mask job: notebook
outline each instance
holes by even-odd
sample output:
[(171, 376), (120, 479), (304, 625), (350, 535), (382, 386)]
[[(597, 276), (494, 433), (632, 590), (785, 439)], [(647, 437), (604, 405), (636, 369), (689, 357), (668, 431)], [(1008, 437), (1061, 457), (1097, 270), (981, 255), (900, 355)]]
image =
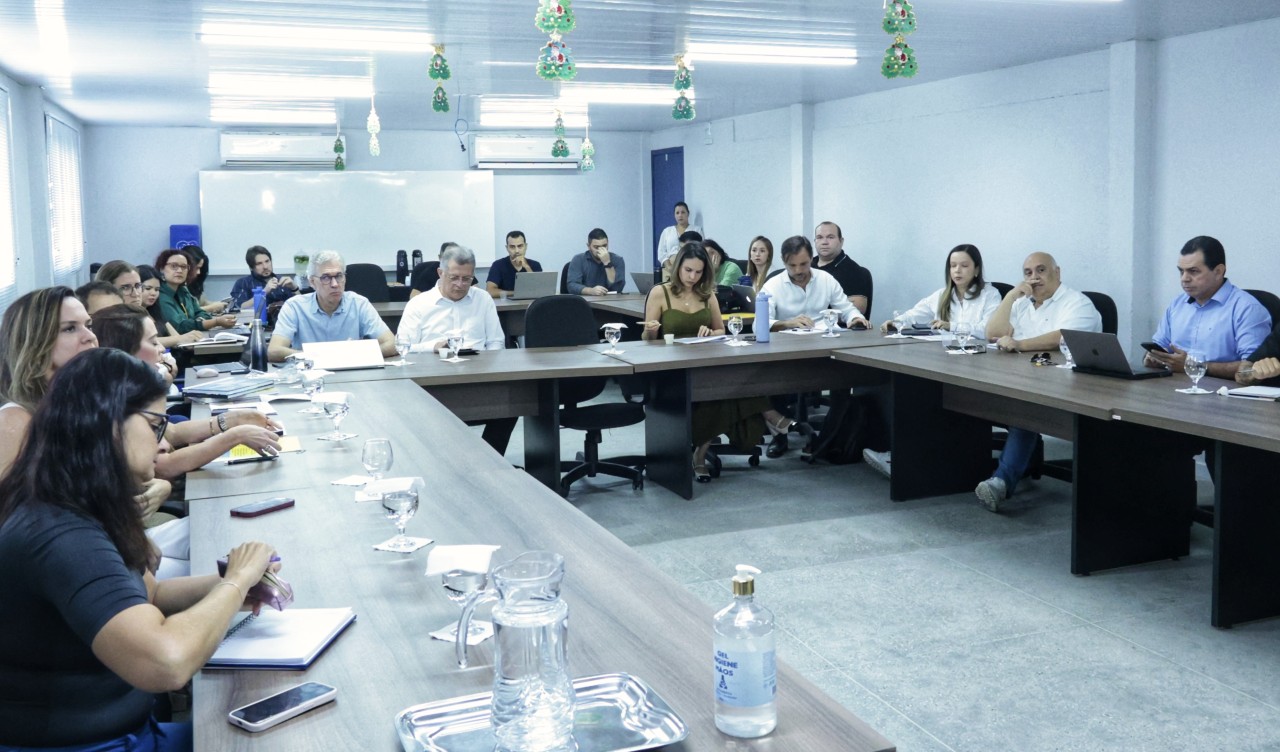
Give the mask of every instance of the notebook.
[(516, 300), (528, 300), (555, 295), (557, 291), (557, 282), (558, 272), (550, 271), (548, 272), (525, 272), (516, 274), (515, 284), (511, 299)]
[(229, 629), (223, 641), (203, 668), (210, 669), (305, 669), (357, 618), (354, 609), (348, 608), (293, 608), (282, 611), (265, 609), (257, 616), (250, 614), (242, 618)]
[(208, 398), (222, 400), (227, 400), (242, 396), (251, 392), (274, 387), (275, 383), (269, 379), (257, 379), (240, 376), (226, 376), (206, 382), (199, 382), (188, 385), (184, 392), (188, 398)]
[(314, 369), (335, 371), (377, 368), (384, 368), (385, 360), (378, 342), (372, 339), (362, 339), (330, 342), (312, 342), (304, 343), (302, 348), (308, 359), (312, 360)]
[(1172, 372), (1163, 368), (1156, 369), (1143, 366), (1136, 366), (1130, 363), (1116, 335), (1108, 333), (1068, 330), (1060, 331), (1070, 351), (1075, 364), (1074, 370), (1079, 372), (1134, 380), (1170, 376)]
[(639, 293), (647, 295), (654, 286), (656, 274), (651, 272), (632, 272), (631, 277), (636, 286)]

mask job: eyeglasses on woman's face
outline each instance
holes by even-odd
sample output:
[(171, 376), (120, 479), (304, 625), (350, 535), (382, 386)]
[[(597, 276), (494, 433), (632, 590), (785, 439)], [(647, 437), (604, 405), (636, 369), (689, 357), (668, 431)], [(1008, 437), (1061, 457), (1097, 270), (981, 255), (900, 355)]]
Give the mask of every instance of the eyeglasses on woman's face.
[(121, 294), (126, 296), (132, 294), (140, 294), (144, 288), (142, 283), (117, 285), (117, 289)]
[(189, 269), (189, 264), (181, 261), (171, 261), (165, 264), (165, 268), (175, 271), (185, 271)]
[(145, 410), (139, 410), (138, 413), (148, 418), (148, 422), (154, 430), (157, 442), (162, 440), (170, 419), (168, 415)]

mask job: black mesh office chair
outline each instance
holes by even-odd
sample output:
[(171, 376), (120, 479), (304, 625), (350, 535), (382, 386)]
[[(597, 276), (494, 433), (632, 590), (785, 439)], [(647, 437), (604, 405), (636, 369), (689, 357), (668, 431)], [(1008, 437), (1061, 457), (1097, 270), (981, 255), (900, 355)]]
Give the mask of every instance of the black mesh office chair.
[(1116, 305), (1111, 297), (1101, 292), (1083, 291), (1084, 295), (1089, 298), (1100, 315), (1103, 333), (1117, 334), (1118, 330), (1118, 314)]
[(1013, 285), (1001, 282), (992, 281), (987, 284), (989, 284), (996, 288), (1002, 298), (1008, 294), (1013, 289)]
[(1273, 329), (1280, 325), (1280, 297), (1270, 292), (1262, 290), (1247, 290), (1244, 291), (1254, 296), (1263, 306), (1271, 316)]
[(387, 284), (385, 272), (377, 264), (361, 263), (348, 264), (346, 271), (346, 289), (364, 296), (371, 302), (388, 302), (390, 298), (389, 288)]
[[(597, 456), (603, 430), (636, 425), (645, 419), (644, 405), (628, 402), (614, 402), (587, 405), (583, 404), (599, 396), (605, 388), (607, 379), (602, 377), (560, 379), (559, 394), (561, 406), (560, 427), (587, 432), (581, 462), (562, 463), (561, 493), (566, 496), (572, 483), (579, 479), (603, 474), (631, 480), (634, 490), (643, 488), (644, 457), (621, 457), (602, 460)], [(576, 346), (599, 343), (594, 313), (584, 298), (574, 295), (555, 295), (534, 300), (525, 313), (525, 343), (527, 348)]]
[(415, 265), (410, 278), (410, 287), (419, 292), (425, 292), (431, 289), (437, 283), (438, 275), (439, 261), (426, 261)]
[(564, 264), (560, 275), (559, 294), (564, 295), (569, 294), (568, 285), (568, 273), (571, 261)]

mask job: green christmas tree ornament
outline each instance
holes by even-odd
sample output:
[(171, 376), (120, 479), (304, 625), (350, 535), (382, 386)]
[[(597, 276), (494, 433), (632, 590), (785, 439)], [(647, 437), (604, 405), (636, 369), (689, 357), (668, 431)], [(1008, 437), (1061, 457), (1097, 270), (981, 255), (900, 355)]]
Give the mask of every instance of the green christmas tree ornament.
[(594, 170), (595, 166), (593, 158), (588, 155), (584, 155), (580, 161), (579, 168), (581, 172), (589, 172)]
[(340, 155), (344, 153), (345, 149), (343, 142), (340, 136), (335, 139), (333, 150), (335, 154)]
[(450, 79), (451, 73), (448, 63), (444, 55), (445, 45), (434, 45), (434, 49), (435, 53), (432, 57), (429, 66), (429, 75), (432, 80), (442, 81)]
[(445, 90), (441, 84), (437, 83), (432, 100), (432, 107), (435, 112), (444, 113), (449, 112), (450, 108), (449, 102)]
[(676, 91), (687, 91), (692, 87), (693, 83), (691, 74), (683, 61), (682, 56), (676, 56), (676, 62), (677, 68), (673, 86)]
[(334, 170), (337, 171), (345, 171), (345, 165), (343, 157), (339, 154), (335, 159)]
[(883, 30), (888, 34), (897, 35), (910, 34), (916, 30), (916, 18), (911, 5), (907, 0), (892, 0), (887, 5), (882, 25)]
[(908, 78), (913, 77), (918, 71), (918, 67), (913, 49), (905, 41), (900, 34), (886, 51), (882, 66), (882, 74), (887, 78), (903, 77)]
[(571, 0), (541, 0), (535, 19), (535, 26), (544, 33), (551, 34), (565, 34), (575, 29), (576, 21), (571, 5)]
[(565, 134), (565, 130), (563, 118), (560, 112), (558, 110), (555, 124), (554, 131), (557, 136), (562, 138)]
[(557, 138), (554, 143), (551, 152), (551, 156), (557, 158), (567, 157), (569, 154), (569, 150), (566, 141), (562, 138)]
[(674, 120), (693, 120), (696, 116), (695, 109), (690, 99), (681, 92), (673, 105), (672, 116)]
[(541, 50), (536, 70), (539, 77), (547, 81), (572, 80), (576, 75), (576, 67), (573, 60), (571, 51), (563, 42), (558, 33), (553, 33), (550, 40)]

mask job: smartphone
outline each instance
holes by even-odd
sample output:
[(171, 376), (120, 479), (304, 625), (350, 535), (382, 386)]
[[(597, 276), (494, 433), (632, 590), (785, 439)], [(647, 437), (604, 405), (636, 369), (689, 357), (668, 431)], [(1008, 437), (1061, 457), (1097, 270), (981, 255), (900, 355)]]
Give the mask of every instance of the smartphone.
[(250, 518), (295, 506), (295, 499), (286, 497), (276, 497), (231, 508), (230, 513), (232, 517)]
[(260, 462), (274, 461), (278, 459), (278, 455), (258, 455), (256, 456), (239, 458), (228, 460), (226, 464), (231, 465)]
[(1158, 352), (1166, 354), (1170, 354), (1170, 352), (1160, 345), (1152, 341), (1148, 341), (1141, 343), (1141, 347), (1150, 352)]
[(461, 348), (458, 352), (458, 356), (472, 356), (478, 354), (477, 350), (470, 348)]
[(317, 682), (307, 682), (231, 711), (227, 717), (230, 723), (252, 732), (258, 732), (272, 727), (314, 708), (332, 701), (336, 698), (336, 688)]

